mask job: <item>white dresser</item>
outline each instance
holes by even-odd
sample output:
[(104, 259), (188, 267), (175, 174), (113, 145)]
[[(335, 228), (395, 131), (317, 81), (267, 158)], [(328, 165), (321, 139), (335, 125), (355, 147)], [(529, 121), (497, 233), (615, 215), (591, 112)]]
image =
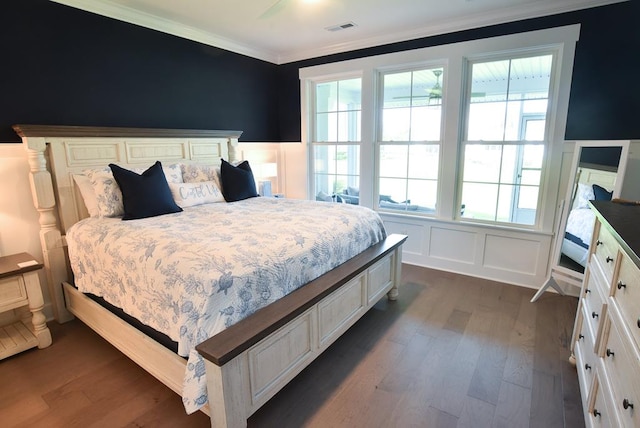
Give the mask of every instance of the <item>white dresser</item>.
[(592, 207), (596, 214), (596, 218), (588, 265), (585, 272), (572, 340), (572, 352), (576, 362), (586, 423), (587, 427), (640, 427), (640, 257), (640, 207), (593, 200)]

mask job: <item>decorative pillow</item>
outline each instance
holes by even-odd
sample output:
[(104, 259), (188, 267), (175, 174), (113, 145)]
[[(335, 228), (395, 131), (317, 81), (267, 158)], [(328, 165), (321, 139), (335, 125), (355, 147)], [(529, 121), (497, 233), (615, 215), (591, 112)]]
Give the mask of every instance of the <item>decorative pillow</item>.
[(225, 200), (216, 182), (214, 181), (204, 181), (206, 182), (182, 183), (169, 183), (169, 187), (175, 201), (179, 206), (184, 207), (199, 205), (207, 203), (224, 202)]
[(114, 164), (109, 164), (113, 174), (114, 178), (117, 182), (121, 190), (123, 198), (124, 212), (123, 220), (128, 220), (144, 218), (183, 211), (175, 203), (160, 161), (156, 161), (156, 163), (141, 174), (125, 169)]
[(226, 201), (231, 202), (237, 201), (259, 196), (257, 192), (254, 178), (250, 167), (248, 161), (242, 161), (239, 165), (235, 166), (221, 158), (220, 176), (222, 185), (222, 192)]
[(593, 188), (593, 186), (586, 184), (582, 183), (578, 183), (578, 188), (575, 203), (574, 202), (575, 208), (588, 208), (588, 202), (595, 199)]
[(610, 201), (612, 198), (613, 191), (608, 191), (604, 188), (600, 186), (597, 184), (593, 184), (593, 188), (594, 198), (597, 201)]
[(73, 178), (80, 191), (82, 197), (86, 208), (88, 212), (91, 217), (96, 217), (100, 215), (98, 206), (98, 202), (92, 185), (91, 181), (88, 176), (81, 174), (74, 174)]
[(98, 170), (85, 170), (84, 172), (91, 182), (98, 207), (98, 215), (104, 217), (115, 217), (124, 215), (124, 209), (122, 199), (122, 194), (118, 185), (114, 178), (110, 169), (106, 168)]
[[(93, 188), (93, 192), (97, 201), (97, 206), (98, 216), (109, 217), (115, 217), (124, 215), (124, 210), (122, 193), (114, 177), (111, 169), (107, 167), (102, 169), (93, 170), (89, 169), (82, 172), (90, 179)], [(165, 175), (167, 182), (179, 183), (183, 183), (181, 164), (172, 164), (167, 166), (163, 166), (162, 169)], [(146, 169), (142, 168), (136, 168), (131, 171), (141, 173)]]
[(196, 182), (200, 182), (215, 181), (219, 188), (219, 182), (220, 168), (216, 166), (200, 164), (182, 164), (182, 174), (183, 182), (187, 183)]
[(359, 196), (359, 188), (350, 186), (348, 186), (345, 192), (345, 194), (352, 196)]

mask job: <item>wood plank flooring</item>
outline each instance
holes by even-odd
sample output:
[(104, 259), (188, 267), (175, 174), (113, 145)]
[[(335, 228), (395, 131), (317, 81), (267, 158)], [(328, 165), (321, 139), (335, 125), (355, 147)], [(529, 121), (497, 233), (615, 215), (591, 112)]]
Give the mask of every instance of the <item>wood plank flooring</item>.
[[(570, 338), (578, 299), (546, 293), (534, 304), (528, 302), (536, 291), (485, 280), (412, 266), (405, 264), (399, 300), (395, 302), (382, 301), (284, 389), (248, 420), (249, 427), (510, 427), (578, 428), (584, 426), (576, 369), (568, 363)], [(186, 416), (179, 397), (125, 357), (80, 322), (73, 321), (62, 326), (52, 322), (53, 345), (46, 349), (28, 351), (0, 362), (0, 427), (205, 427), (210, 423), (203, 413)]]

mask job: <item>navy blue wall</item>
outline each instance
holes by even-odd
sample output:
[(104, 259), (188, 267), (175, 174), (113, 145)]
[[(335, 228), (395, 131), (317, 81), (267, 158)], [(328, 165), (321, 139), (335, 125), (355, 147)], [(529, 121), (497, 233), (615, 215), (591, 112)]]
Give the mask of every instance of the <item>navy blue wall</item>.
[(0, 70), (0, 142), (20, 141), (10, 126), (15, 123), (208, 129), (235, 129), (244, 131), (241, 141), (279, 141), (277, 111), (277, 66), (269, 63), (79, 10), (45, 0), (3, 1), (0, 17), (0, 50), (3, 60)]
[(244, 131), (241, 141), (299, 141), (301, 131), (298, 68), (324, 63), (577, 23), (582, 24), (580, 40), (577, 46), (566, 135), (567, 139), (619, 139), (640, 138), (640, 30), (640, 0), (635, 0), (597, 8), (392, 44), (278, 66), (155, 31), (99, 16), (45, 0), (22, 0), (3, 3), (0, 18), (0, 49), (3, 59), (0, 75), (0, 142), (20, 141), (10, 127), (15, 123), (215, 129), (238, 129)]

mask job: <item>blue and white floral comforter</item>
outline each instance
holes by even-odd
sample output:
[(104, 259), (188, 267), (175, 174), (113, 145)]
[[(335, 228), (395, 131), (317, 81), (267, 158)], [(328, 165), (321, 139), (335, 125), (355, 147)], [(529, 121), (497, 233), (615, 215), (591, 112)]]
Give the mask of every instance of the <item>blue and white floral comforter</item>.
[(195, 411), (207, 402), (204, 362), (194, 348), (197, 344), (344, 262), (386, 237), (382, 221), (374, 211), (354, 205), (274, 198), (253, 198), (241, 202), (208, 204), (185, 208), (183, 212), (133, 221), (123, 221), (119, 218), (87, 218), (74, 225), (67, 233), (69, 255), (77, 286), (80, 291), (97, 295), (148, 325), (165, 334), (178, 343), (178, 354), (188, 358), (183, 394), (183, 402), (188, 413)]

